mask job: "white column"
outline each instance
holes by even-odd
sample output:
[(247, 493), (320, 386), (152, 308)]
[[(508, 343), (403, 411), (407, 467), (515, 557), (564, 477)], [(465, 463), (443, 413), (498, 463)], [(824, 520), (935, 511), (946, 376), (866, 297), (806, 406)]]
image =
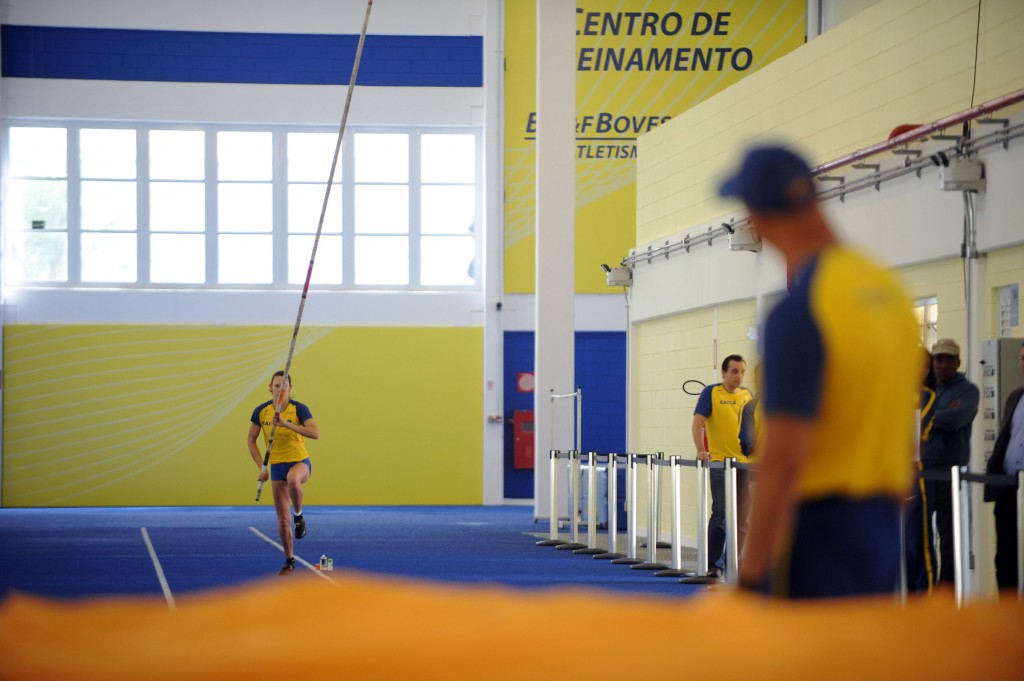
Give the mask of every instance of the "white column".
[[(557, 400), (553, 416), (550, 394), (567, 394), (575, 390), (574, 376), (575, 178), (575, 41), (576, 3), (569, 0), (537, 0), (536, 240), (535, 401), (535, 449), (537, 461), (546, 461), (549, 449), (571, 449), (574, 442), (574, 408), (571, 400)], [(535, 518), (550, 517), (548, 471), (544, 465), (534, 467)]]
[(484, 44), (496, 46), (484, 53), (484, 83), (485, 95), (483, 148), (482, 152), (484, 185), (481, 213), (486, 230), (486, 238), (478, 240), (484, 245), (478, 252), (478, 263), (482, 262), (481, 275), (484, 289), (483, 330), (483, 372), (484, 376), (483, 397), (485, 423), (483, 427), (483, 503), (489, 505), (501, 504), (504, 497), (503, 472), (504, 423), (495, 419), (503, 414), (503, 333), (502, 314), (499, 308), (502, 298), (503, 288), (500, 265), (503, 251), (502, 224), (503, 207), (500, 197), (503, 140), (501, 131), (502, 107), (504, 38), (502, 29), (503, 3), (498, 0), (487, 0), (484, 9)]

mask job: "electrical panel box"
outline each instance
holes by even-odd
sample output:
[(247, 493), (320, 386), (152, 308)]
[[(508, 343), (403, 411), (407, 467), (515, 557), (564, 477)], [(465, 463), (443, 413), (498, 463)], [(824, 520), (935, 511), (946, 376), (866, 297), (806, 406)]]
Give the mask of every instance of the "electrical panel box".
[(513, 468), (518, 469), (534, 469), (534, 462), (535, 437), (534, 430), (534, 412), (530, 410), (516, 410), (513, 414)]
[(984, 339), (983, 346), (981, 400), (980, 409), (982, 426), (984, 459), (986, 464), (992, 453), (1002, 417), (1002, 410), (1010, 393), (1024, 384), (1024, 379), (1020, 367), (1020, 351), (1024, 339), (1015, 338)]
[(949, 165), (940, 168), (939, 172), (941, 189), (948, 191), (985, 191), (984, 165), (980, 162), (975, 160), (957, 158), (950, 161)]

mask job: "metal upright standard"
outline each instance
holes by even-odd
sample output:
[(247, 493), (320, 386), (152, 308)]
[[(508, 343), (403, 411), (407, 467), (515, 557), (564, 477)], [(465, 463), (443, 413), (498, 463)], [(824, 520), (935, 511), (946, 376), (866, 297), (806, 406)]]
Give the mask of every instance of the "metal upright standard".
[(655, 572), (656, 577), (680, 577), (691, 576), (695, 573), (683, 569), (682, 565), (681, 494), (681, 479), (680, 470), (683, 465), (694, 465), (689, 461), (677, 455), (670, 456), (672, 493), (671, 542), (671, 568)]
[(558, 528), (558, 461), (561, 453), (555, 450), (549, 450), (549, 495), (550, 507), (549, 530), (549, 539), (538, 541), (536, 546), (557, 546), (567, 543), (563, 540), (559, 539)]
[(961, 608), (965, 605), (968, 599), (966, 591), (967, 577), (963, 557), (965, 544), (969, 546), (969, 541), (965, 532), (965, 512), (962, 495), (963, 485), (960, 474), (966, 472), (966, 467), (953, 466), (951, 470), (951, 486), (953, 526), (954, 583), (956, 608)]
[(697, 476), (697, 575), (684, 577), (679, 582), (686, 584), (701, 584), (716, 583), (720, 580), (708, 576), (707, 533), (708, 520), (707, 507), (707, 492), (711, 462), (704, 462), (698, 459), (696, 463)]
[(647, 556), (644, 562), (631, 565), (631, 569), (646, 570), (663, 570), (669, 567), (656, 561), (656, 552), (658, 544), (657, 537), (657, 513), (659, 502), (659, 478), (658, 473), (659, 461), (663, 460), (663, 453), (659, 453), (647, 457), (648, 463), (648, 501), (647, 546)]
[(736, 459), (732, 458), (726, 458), (725, 466), (726, 534), (725, 533), (726, 571), (725, 575), (727, 583), (734, 585), (738, 582), (739, 546), (738, 533), (738, 497)]
[(587, 452), (587, 463), (588, 472), (587, 481), (588, 493), (587, 514), (587, 547), (575, 549), (573, 553), (584, 555), (597, 555), (605, 553), (604, 549), (597, 546), (597, 481), (598, 473), (596, 452)]
[(580, 454), (578, 450), (571, 450), (569, 454), (570, 500), (569, 516), (570, 520), (570, 541), (556, 546), (556, 550), (574, 550), (586, 548), (585, 544), (580, 543), (578, 533), (580, 516), (579, 512), (580, 494), (579, 483), (580, 473), (579, 462)]
[(608, 524), (607, 528), (608, 534), (607, 551), (596, 554), (592, 558), (611, 560), (620, 559), (624, 557), (617, 549), (617, 537), (618, 529), (617, 525), (618, 515), (617, 467), (619, 455), (610, 452), (607, 462), (608, 480)]
[(637, 557), (637, 526), (638, 520), (637, 497), (637, 461), (644, 456), (628, 452), (626, 456), (627, 468), (626, 472), (628, 497), (627, 502), (627, 552), (626, 557), (612, 559), (612, 564), (621, 564), (632, 565), (644, 562)]
[(1018, 471), (1017, 476), (1016, 506), (1017, 514), (1017, 557), (1018, 579), (1018, 599), (1024, 599), (1024, 471)]

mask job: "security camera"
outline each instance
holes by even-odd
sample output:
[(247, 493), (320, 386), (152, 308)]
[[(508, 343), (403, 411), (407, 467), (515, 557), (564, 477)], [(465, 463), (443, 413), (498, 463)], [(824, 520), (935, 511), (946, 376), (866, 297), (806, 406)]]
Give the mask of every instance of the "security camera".
[(602, 263), (600, 266), (601, 268), (606, 274), (611, 272), (611, 268), (606, 264)]

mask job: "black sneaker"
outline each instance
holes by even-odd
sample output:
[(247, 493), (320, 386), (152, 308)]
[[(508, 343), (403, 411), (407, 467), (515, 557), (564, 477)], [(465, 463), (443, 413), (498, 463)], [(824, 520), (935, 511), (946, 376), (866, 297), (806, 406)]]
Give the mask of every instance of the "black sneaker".
[(286, 559), (284, 566), (279, 571), (279, 576), (285, 576), (289, 574), (294, 571), (295, 567), (295, 561), (294, 557)]
[(295, 528), (294, 535), (296, 539), (302, 539), (306, 534), (306, 527), (304, 517), (303, 515), (293, 516)]
[(717, 567), (711, 567), (707, 572), (707, 577), (718, 580), (722, 580), (722, 575), (721, 570)]

